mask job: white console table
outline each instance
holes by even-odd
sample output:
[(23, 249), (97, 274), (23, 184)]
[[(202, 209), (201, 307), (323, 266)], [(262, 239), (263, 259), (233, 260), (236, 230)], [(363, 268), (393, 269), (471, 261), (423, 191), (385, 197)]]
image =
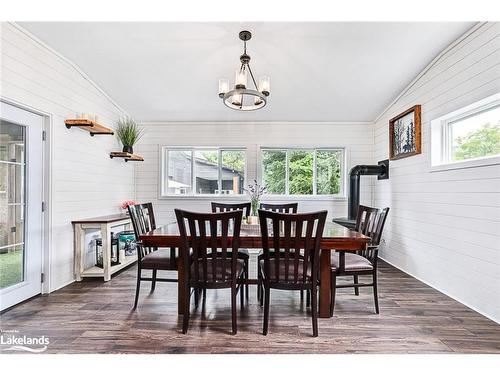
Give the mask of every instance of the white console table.
[[(81, 220), (72, 221), (74, 229), (75, 256), (74, 267), (75, 277), (77, 281), (81, 281), (83, 277), (103, 277), (105, 281), (109, 281), (112, 274), (137, 261), (137, 255), (124, 256), (124, 259), (119, 259), (120, 264), (111, 266), (111, 236), (112, 228), (122, 226), (131, 226), (131, 221), (130, 217), (124, 214), (116, 214), (114, 215), (104, 216)], [(86, 252), (85, 245), (85, 231), (89, 229), (100, 230), (101, 232), (103, 257), (103, 268), (95, 266), (85, 269), (85, 256)]]

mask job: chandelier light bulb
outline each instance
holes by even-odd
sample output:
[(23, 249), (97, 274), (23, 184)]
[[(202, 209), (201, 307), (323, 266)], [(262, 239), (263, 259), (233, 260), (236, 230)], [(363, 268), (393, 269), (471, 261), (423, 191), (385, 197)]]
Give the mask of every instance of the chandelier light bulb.
[(242, 102), (242, 96), (240, 95), (233, 95), (231, 99), (233, 105), (237, 106), (241, 106)]
[(265, 95), (268, 96), (270, 92), (270, 77), (268, 76), (263, 76), (259, 78), (259, 91)]
[(236, 71), (235, 88), (240, 89), (245, 89), (247, 85), (247, 71), (242, 69), (239, 69)]
[(223, 97), (225, 93), (227, 93), (229, 90), (229, 80), (224, 78), (220, 79), (219, 80), (219, 97)]

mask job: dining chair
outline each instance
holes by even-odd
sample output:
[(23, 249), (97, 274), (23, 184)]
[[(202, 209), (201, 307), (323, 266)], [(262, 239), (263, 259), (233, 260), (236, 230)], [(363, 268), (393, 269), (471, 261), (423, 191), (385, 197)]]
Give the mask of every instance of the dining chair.
[[(263, 210), (267, 210), (275, 212), (288, 213), (297, 213), (298, 209), (298, 203), (294, 203), (282, 204), (275, 204), (261, 203), (259, 208)], [(263, 295), (262, 276), (260, 271), (260, 267), (257, 267), (257, 274), (258, 278), (257, 287), (257, 298), (259, 302), (261, 307), (263, 306)], [(261, 250), (258, 255), (258, 264), (263, 258), (263, 253)], [(303, 290), (301, 290), (301, 299), (303, 299)], [(307, 305), (309, 306), (309, 297), (307, 301), (308, 301)]]
[[(220, 212), (224, 212), (236, 210), (243, 210), (243, 217), (248, 217), (251, 213), (251, 202), (234, 204), (223, 203), (211, 202), (211, 208), (213, 213)], [(249, 293), (249, 288), (248, 284), (249, 274), (249, 261), (250, 255), (248, 249), (239, 249), (238, 258), (244, 260), (245, 284), (246, 284), (245, 288), (246, 298), (248, 301)]]
[(263, 210), (269, 210), (274, 212), (289, 213), (297, 213), (298, 207), (298, 203), (293, 202), (295, 203), (281, 204), (275, 204), (261, 203), (259, 208)]
[[(152, 203), (145, 203), (143, 204), (129, 205), (128, 208), (136, 239), (138, 260), (137, 269), (137, 281), (134, 308), (136, 310), (140, 291), (140, 285), (141, 281), (151, 281), (151, 292), (155, 291), (156, 282), (177, 282), (177, 279), (163, 278), (158, 278), (157, 275), (158, 270), (173, 271), (177, 271), (177, 262), (176, 253), (174, 248), (169, 249), (161, 249), (150, 247), (144, 247), (139, 240), (140, 235), (144, 234), (152, 230), (156, 229), (156, 225), (155, 220)], [(142, 270), (152, 270), (152, 278), (142, 276)]]
[(269, 321), (270, 297), (270, 289), (291, 290), (308, 290), (311, 294), (311, 309), (313, 332), (314, 337), (318, 336), (318, 306), (317, 289), (319, 282), (319, 262), (320, 244), (327, 215), (327, 211), (298, 214), (279, 213), (266, 210), (259, 210), (259, 216), (261, 229), (263, 253), (263, 259), (259, 261), (259, 267), (261, 271), (264, 290), (264, 313), (263, 334), (267, 336)]
[(187, 293), (185, 301), (182, 333), (187, 333), (189, 322), (191, 289), (198, 290), (231, 288), (232, 333), (237, 334), (236, 298), (239, 291), (241, 299), (240, 303), (243, 305), (244, 261), (238, 258), (238, 254), (242, 216), (242, 211), (238, 210), (216, 213), (196, 213), (175, 209), (181, 240), (180, 250), (184, 256), (182, 257), (187, 275), (185, 279), (185, 289)]
[[(356, 221), (355, 230), (371, 238), (370, 242), (364, 250), (353, 253), (341, 251), (332, 252), (331, 259), (332, 268), (331, 273), (331, 291), (330, 316), (333, 316), (335, 301), (336, 289), (354, 287), (355, 295), (359, 295), (359, 287), (373, 287), (374, 302), (376, 314), (379, 314), (378, 292), (377, 285), (377, 271), (378, 249), (382, 233), (389, 210), (389, 208), (379, 209), (360, 205)], [(354, 284), (345, 284), (337, 285), (336, 276), (354, 276)], [(359, 275), (372, 275), (372, 283), (359, 283)]]

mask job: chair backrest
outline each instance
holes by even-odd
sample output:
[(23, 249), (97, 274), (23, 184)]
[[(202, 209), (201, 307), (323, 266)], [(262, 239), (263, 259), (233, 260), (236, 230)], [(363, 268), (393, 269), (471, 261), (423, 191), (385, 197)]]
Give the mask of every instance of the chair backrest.
[(358, 211), (356, 219), (355, 228), (355, 230), (359, 232), (364, 233), (368, 224), (369, 223), (371, 214), (376, 212), (377, 208), (368, 207), (368, 206), (359, 205), (358, 207)]
[(129, 205), (128, 208), (134, 231), (137, 239), (141, 235), (146, 233), (152, 230), (156, 229), (156, 225), (154, 215), (152, 203), (145, 203), (143, 204)]
[(224, 212), (236, 210), (243, 210), (243, 216), (246, 217), (250, 216), (251, 212), (251, 204), (250, 202), (237, 204), (229, 204), (223, 203), (211, 202), (211, 208), (213, 213), (220, 212)]
[(358, 231), (371, 238), (370, 246), (377, 246), (379, 245), (382, 233), (389, 210), (389, 208), (379, 209), (360, 205), (358, 211), (358, 217), (357, 215), (355, 230)]
[(306, 284), (310, 282), (307, 277), (309, 268), (314, 281), (319, 275), (319, 260), (320, 244), (327, 215), (327, 211), (298, 214), (279, 213), (267, 210), (259, 210), (264, 264), (267, 280), (272, 284), (278, 284), (282, 287), (293, 287), (299, 284)]
[(262, 210), (266, 210), (275, 212), (288, 213), (297, 213), (298, 207), (298, 203), (278, 204), (271, 204), (261, 203), (260, 205), (260, 209)]
[[(139, 236), (155, 229), (156, 229), (156, 225), (155, 220), (152, 203), (145, 203), (143, 204), (129, 205), (128, 208), (129, 213), (133, 227), (136, 239), (136, 241), (139, 241)], [(145, 248), (138, 243), (138, 256), (139, 260), (146, 255), (157, 249), (153, 248)]]
[[(193, 285), (198, 285), (210, 283), (231, 286), (232, 283), (236, 283), (236, 271), (242, 216), (242, 210), (238, 210), (216, 213), (196, 213), (175, 209), (181, 240), (180, 250), (183, 254), (185, 270), (189, 270), (189, 282)], [(231, 270), (229, 275), (226, 270)]]
[[(359, 231), (372, 239), (366, 249), (358, 252), (359, 254), (368, 259), (375, 267), (377, 263), (378, 253), (378, 248), (385, 223), (390, 208), (379, 209), (362, 206), (359, 206), (357, 221), (360, 220)], [(360, 217), (364, 213), (364, 218), (360, 219)]]

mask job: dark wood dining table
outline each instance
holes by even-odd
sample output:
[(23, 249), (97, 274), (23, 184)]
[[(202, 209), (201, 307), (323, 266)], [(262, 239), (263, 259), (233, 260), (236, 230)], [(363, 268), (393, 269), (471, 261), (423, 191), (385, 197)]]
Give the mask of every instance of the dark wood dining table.
[[(340, 269), (344, 267), (344, 257), (345, 251), (356, 251), (365, 249), (370, 240), (370, 238), (360, 233), (332, 222), (326, 222), (321, 243), (320, 266), (319, 316), (322, 318), (330, 318), (329, 311), (331, 291), (331, 251), (335, 250), (340, 251), (339, 260)], [(179, 248), (181, 240), (177, 223), (172, 223), (161, 227), (140, 236), (143, 246), (154, 247)], [(260, 230), (259, 226), (254, 226), (242, 225), (240, 236), (240, 248), (254, 249), (258, 249), (262, 248)], [(178, 313), (183, 314), (184, 306), (184, 302), (188, 292), (184, 287), (185, 283), (186, 271), (181, 260), (178, 261)], [(257, 280), (249, 280), (249, 284), (255, 284)]]

